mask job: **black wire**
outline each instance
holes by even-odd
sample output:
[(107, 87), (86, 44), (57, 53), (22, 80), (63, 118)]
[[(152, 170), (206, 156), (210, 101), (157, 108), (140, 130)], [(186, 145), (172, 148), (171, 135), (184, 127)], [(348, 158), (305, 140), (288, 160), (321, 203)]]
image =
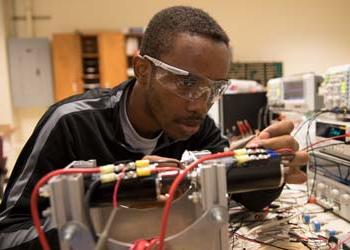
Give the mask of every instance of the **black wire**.
[(238, 237), (243, 239), (244, 240), (245, 240), (261, 244), (261, 245), (265, 245), (273, 247), (279, 249), (286, 250), (290, 250), (290, 249), (282, 247), (281, 247), (268, 243), (258, 240), (249, 238), (239, 234), (235, 233)]
[(84, 207), (86, 219), (86, 221), (88, 228), (90, 231), (95, 242), (97, 242), (98, 238), (92, 221), (90, 211), (90, 205), (91, 197), (94, 192), (101, 184), (101, 183), (100, 179), (98, 179), (93, 182), (90, 185), (85, 195), (84, 202)]
[(307, 243), (306, 241), (301, 240), (300, 242), (309, 249), (312, 250), (313, 250)]
[[(244, 224), (246, 218), (249, 217), (249, 214), (243, 214), (239, 220), (239, 224), (237, 227), (236, 225), (234, 229), (232, 229), (232, 234), (236, 233), (243, 225), (243, 222)], [(234, 222), (230, 222), (230, 224), (233, 226), (232, 224), (236, 224), (238, 221)]]

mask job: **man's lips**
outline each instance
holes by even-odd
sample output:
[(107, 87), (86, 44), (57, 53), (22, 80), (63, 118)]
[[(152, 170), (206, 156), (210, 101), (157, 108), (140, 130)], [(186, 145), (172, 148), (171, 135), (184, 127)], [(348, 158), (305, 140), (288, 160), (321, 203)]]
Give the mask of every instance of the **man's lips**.
[(197, 127), (201, 125), (202, 121), (203, 120), (196, 119), (198, 120), (186, 120), (180, 121), (180, 124), (182, 124), (186, 126), (193, 127)]
[(178, 122), (179, 125), (186, 133), (187, 134), (191, 135), (195, 133), (199, 130), (200, 126), (203, 121), (204, 120), (198, 119), (189, 119), (187, 120), (182, 120)]

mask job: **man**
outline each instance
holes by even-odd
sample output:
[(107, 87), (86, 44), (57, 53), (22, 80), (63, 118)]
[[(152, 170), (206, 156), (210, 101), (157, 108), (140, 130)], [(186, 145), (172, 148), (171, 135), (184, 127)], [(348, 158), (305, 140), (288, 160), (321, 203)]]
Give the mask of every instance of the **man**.
[[(38, 179), (52, 170), (64, 167), (74, 160), (83, 160), (96, 159), (99, 166), (120, 160), (165, 157), (179, 159), (185, 150), (200, 150), (207, 149), (213, 152), (222, 151), (229, 145), (211, 119), (206, 114), (215, 100), (220, 97), (227, 83), (226, 77), (229, 69), (230, 60), (229, 39), (220, 26), (207, 14), (201, 10), (188, 7), (173, 7), (161, 11), (152, 18), (145, 33), (139, 56), (134, 59), (135, 79), (128, 81), (113, 89), (101, 89), (88, 91), (82, 95), (71, 97), (52, 106), (39, 122), (32, 135), (18, 158), (7, 188), (0, 212), (0, 248), (34, 248), (39, 246), (32, 226), (29, 205), (30, 193)], [(273, 149), (289, 147), (298, 150), (298, 144), (289, 134), (294, 126), (289, 122), (283, 122), (267, 128), (251, 143)], [(267, 205), (277, 197), (281, 189), (235, 195), (234, 199), (252, 209), (260, 209)], [(291, 171), (286, 177), (286, 182), (305, 182), (305, 176), (296, 167), (307, 162), (307, 153), (297, 151), (295, 159), (290, 164)], [(42, 220), (44, 229), (52, 239), (50, 243), (57, 248), (57, 235), (50, 222)]]

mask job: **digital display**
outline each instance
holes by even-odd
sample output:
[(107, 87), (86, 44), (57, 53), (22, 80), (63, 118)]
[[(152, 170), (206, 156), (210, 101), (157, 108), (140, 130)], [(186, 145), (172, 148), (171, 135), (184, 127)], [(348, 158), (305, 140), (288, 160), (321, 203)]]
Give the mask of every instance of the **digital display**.
[(304, 87), (303, 80), (301, 79), (299, 80), (287, 80), (283, 82), (284, 90), (284, 99), (287, 100), (292, 100), (303, 99), (304, 97)]
[[(316, 136), (327, 138), (344, 135), (346, 134), (346, 126), (342, 125), (333, 124), (327, 123), (317, 122), (316, 125)], [(345, 142), (346, 140), (345, 136), (344, 138), (339, 138), (334, 140), (336, 140)]]

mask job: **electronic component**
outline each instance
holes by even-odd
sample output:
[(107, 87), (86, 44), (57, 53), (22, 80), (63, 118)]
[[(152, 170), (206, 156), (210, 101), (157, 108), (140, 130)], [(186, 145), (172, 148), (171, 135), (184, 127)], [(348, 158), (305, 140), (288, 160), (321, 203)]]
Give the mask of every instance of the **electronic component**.
[(311, 216), (308, 214), (304, 214), (302, 218), (303, 218), (303, 222), (306, 224), (310, 224), (311, 220)]
[(310, 154), (310, 160), (308, 170), (308, 186), (312, 193), (315, 193), (317, 203), (326, 208), (331, 208), (334, 213), (347, 220), (350, 221), (350, 162), (334, 156), (315, 151)]
[[(267, 104), (266, 92), (257, 92), (253, 93), (246, 93), (228, 94), (224, 94), (220, 100), (218, 110), (219, 118), (219, 122), (221, 126), (223, 133), (226, 135), (236, 136), (249, 134), (248, 131), (244, 131), (246, 126), (243, 123), (243, 127), (237, 124), (237, 121), (246, 121), (250, 124), (248, 130), (262, 129), (269, 125), (267, 119), (264, 125), (262, 126), (258, 123), (263, 123), (259, 119), (259, 112), (262, 111)], [(243, 128), (242, 134), (241, 135), (240, 127)], [(260, 113), (260, 117), (264, 116)]]
[(322, 148), (319, 149), (320, 152), (331, 155), (335, 157), (338, 157), (342, 159), (350, 161), (350, 145), (347, 144), (350, 142), (350, 137), (345, 135), (350, 134), (350, 122), (346, 122), (338, 121), (334, 118), (335, 119), (317, 119), (315, 125), (316, 133), (316, 141), (320, 141), (328, 138), (332, 138), (324, 142)]
[[(333, 143), (337, 141), (346, 142), (350, 142), (350, 137), (346, 137), (345, 135), (350, 133), (350, 122), (345, 122), (333, 120), (327, 120), (317, 119), (316, 122), (316, 137), (318, 137), (321, 139), (334, 137), (338, 136), (341, 138), (335, 138), (333, 139)], [(340, 137), (340, 136), (344, 136), (345, 137)]]
[(267, 90), (268, 104), (273, 108), (279, 108), (288, 110), (303, 111), (310, 111), (317, 110), (322, 108), (323, 102), (322, 96), (318, 95), (318, 88), (321, 83), (324, 79), (322, 77), (313, 73), (305, 73), (279, 78), (275, 78), (268, 81), (267, 86)]
[(337, 66), (329, 68), (326, 72), (324, 81), (319, 89), (320, 95), (323, 95), (325, 108), (329, 109), (338, 108), (343, 108), (350, 109), (350, 98), (349, 94), (350, 86), (350, 65), (340, 65), (342, 66)]
[[(281, 186), (283, 182), (283, 176), (281, 175), (283, 171), (280, 157), (274, 153), (266, 150), (261, 151), (253, 149), (238, 149), (235, 158), (227, 157), (220, 160), (220, 162), (224, 163), (226, 168), (226, 173), (227, 191), (229, 194), (246, 192), (255, 190), (272, 189), (270, 188)], [(137, 203), (154, 201), (155, 202), (164, 200), (160, 196), (165, 195), (169, 189), (171, 184), (177, 175), (159, 175), (155, 174), (151, 175), (149, 170), (148, 176), (143, 174), (146, 170), (143, 173), (136, 178), (128, 178), (124, 180), (119, 190), (118, 195), (120, 202), (128, 205)], [(92, 198), (94, 204), (109, 202), (113, 191), (114, 183), (102, 185)], [(190, 186), (192, 176), (188, 176), (181, 184), (180, 189), (182, 193)], [(204, 156), (208, 155), (208, 151), (198, 151), (193, 153), (194, 159), (200, 158)], [(187, 154), (191, 154), (187, 150)], [(140, 168), (144, 169), (145, 167)]]
[(311, 226), (314, 232), (320, 232), (321, 230), (321, 223), (319, 221), (315, 220), (311, 222)]
[(329, 238), (336, 235), (337, 233), (337, 231), (333, 229), (326, 229), (326, 236)]
[[(183, 168), (161, 166), (165, 162), (138, 161), (100, 167), (88, 168), (81, 170), (83, 166), (81, 161), (77, 171), (96, 173), (101, 174), (83, 178), (82, 174), (60, 175), (54, 177), (49, 180), (47, 185), (41, 188), (41, 194), (46, 194), (50, 199), (50, 213), (44, 213), (50, 217), (58, 229), (59, 233), (61, 249), (91, 249), (95, 247), (92, 235), (86, 228), (86, 216), (82, 204), (86, 204), (86, 200), (103, 207), (112, 201), (116, 195), (113, 191), (113, 187), (119, 183), (118, 202), (130, 206), (148, 204), (152, 202), (162, 202), (173, 193), (172, 188), (178, 177), (185, 176), (180, 186), (177, 186), (177, 199), (172, 205), (169, 227), (164, 243), (166, 248), (177, 249), (228, 249), (228, 207), (228, 194), (259, 190), (276, 188), (282, 185), (284, 178), (284, 171), (280, 154), (273, 151), (259, 148), (252, 149), (242, 149), (210, 155), (206, 152), (195, 152), (189, 155), (194, 156), (196, 160)], [(154, 207), (142, 210), (121, 207), (113, 210), (112, 214), (116, 216), (117, 222), (113, 224), (113, 230), (109, 230), (110, 246), (114, 249), (130, 249), (131, 243), (138, 239), (149, 239), (158, 234), (160, 226), (163, 209), (158, 207)], [(112, 225), (101, 212), (95, 221), (95, 225)], [(89, 198), (84, 200), (84, 185), (94, 186), (94, 194), (88, 190)], [(73, 169), (64, 169), (61, 173), (74, 171), (74, 164), (70, 164)], [(84, 238), (83, 243), (75, 237)], [(93, 185), (86, 182), (90, 179)], [(96, 181), (101, 182), (95, 186)], [(35, 222), (40, 218), (36, 216)], [(191, 172), (185, 171), (192, 168)]]

